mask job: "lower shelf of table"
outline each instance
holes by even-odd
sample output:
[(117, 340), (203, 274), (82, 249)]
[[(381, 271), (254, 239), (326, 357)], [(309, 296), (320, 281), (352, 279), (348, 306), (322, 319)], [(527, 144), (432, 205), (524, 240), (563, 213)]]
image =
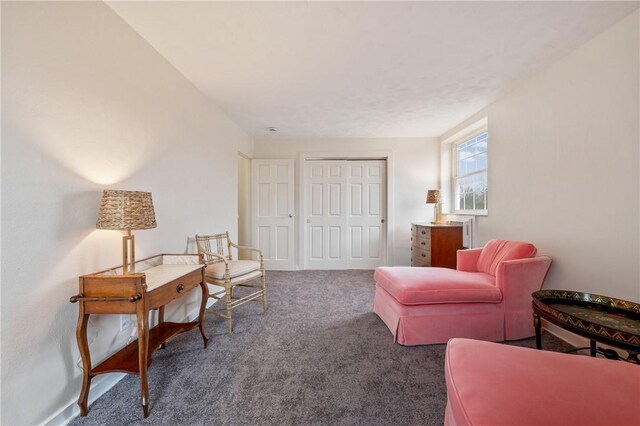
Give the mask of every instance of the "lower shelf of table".
[[(91, 370), (91, 375), (96, 375), (115, 372), (120, 372), (134, 374), (139, 374), (139, 355), (138, 340), (136, 339), (125, 347), (102, 362)], [(153, 352), (165, 342), (177, 335), (190, 330), (198, 326), (198, 321), (182, 323), (164, 322), (152, 328), (149, 332), (149, 342), (147, 352), (147, 367), (151, 364)]]

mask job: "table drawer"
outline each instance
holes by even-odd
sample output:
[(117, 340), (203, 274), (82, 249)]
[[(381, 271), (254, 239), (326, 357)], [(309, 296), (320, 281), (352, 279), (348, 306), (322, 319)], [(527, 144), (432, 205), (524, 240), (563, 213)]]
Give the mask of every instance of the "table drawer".
[(198, 269), (182, 277), (160, 287), (154, 290), (149, 293), (149, 309), (155, 309), (168, 303), (173, 300), (180, 298), (191, 290), (200, 285), (202, 281), (202, 270)]

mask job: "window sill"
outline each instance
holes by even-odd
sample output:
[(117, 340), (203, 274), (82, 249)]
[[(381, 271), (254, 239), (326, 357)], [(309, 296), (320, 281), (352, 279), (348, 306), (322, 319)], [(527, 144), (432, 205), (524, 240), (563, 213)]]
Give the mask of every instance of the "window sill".
[(449, 213), (444, 213), (442, 214), (457, 215), (474, 216), (487, 217), (488, 215), (488, 211), (486, 210), (463, 210), (461, 211), (456, 211)]

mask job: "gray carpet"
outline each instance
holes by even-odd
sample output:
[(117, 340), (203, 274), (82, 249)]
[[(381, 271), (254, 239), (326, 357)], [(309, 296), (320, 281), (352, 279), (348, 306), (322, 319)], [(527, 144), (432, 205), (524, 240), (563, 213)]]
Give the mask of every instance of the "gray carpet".
[[(441, 425), (447, 398), (443, 369), (445, 345), (406, 347), (393, 343), (392, 335), (383, 323), (371, 310), (374, 288), (373, 271), (340, 271), (268, 272), (269, 311), (263, 316), (260, 304), (247, 304), (234, 310), (234, 334), (228, 337), (223, 319), (207, 314), (206, 330), (210, 340), (208, 349), (204, 349), (197, 329), (181, 335), (170, 342), (166, 349), (156, 351), (149, 372), (150, 416), (144, 420), (139, 402), (139, 380), (137, 376), (128, 376), (90, 406), (88, 416), (72, 420), (71, 425), (95, 424), (246, 425)], [(569, 346), (551, 336), (545, 336), (544, 349), (566, 350)], [(520, 346), (534, 347), (534, 338), (514, 343)]]

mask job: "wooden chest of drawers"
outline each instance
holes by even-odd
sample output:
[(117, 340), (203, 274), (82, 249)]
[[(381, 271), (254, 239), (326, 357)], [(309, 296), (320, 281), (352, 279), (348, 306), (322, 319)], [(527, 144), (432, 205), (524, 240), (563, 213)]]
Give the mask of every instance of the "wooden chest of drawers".
[(463, 229), (462, 224), (446, 224), (412, 223), (411, 230), (411, 266), (424, 266), (443, 267), (456, 269), (456, 262), (457, 250), (463, 249)]

